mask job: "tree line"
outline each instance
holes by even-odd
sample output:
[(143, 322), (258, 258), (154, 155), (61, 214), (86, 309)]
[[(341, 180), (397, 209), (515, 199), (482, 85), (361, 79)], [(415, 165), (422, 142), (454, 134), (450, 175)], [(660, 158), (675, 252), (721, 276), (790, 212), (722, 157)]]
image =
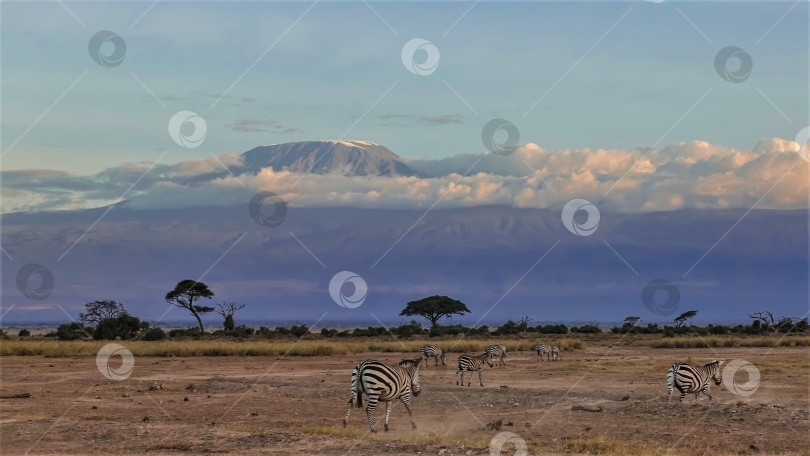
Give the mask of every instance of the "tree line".
[[(212, 334), (242, 338), (256, 336), (268, 338), (291, 336), (300, 338), (310, 334), (309, 327), (299, 323), (289, 327), (279, 326), (273, 329), (262, 326), (258, 329), (235, 325), (234, 315), (246, 305), (223, 300), (214, 307), (201, 304), (202, 300), (214, 298), (214, 292), (203, 282), (187, 279), (179, 282), (165, 296), (166, 302), (187, 312), (198, 321), (196, 328), (165, 331), (154, 323), (145, 322), (129, 314), (122, 304), (111, 300), (99, 300), (86, 303), (84, 312), (79, 313), (79, 321), (61, 325), (51, 335), (63, 340), (90, 338), (101, 340), (162, 340), (168, 337), (201, 337), (206, 334), (201, 316), (213, 312), (223, 317), (223, 330), (217, 330)], [(320, 334), (325, 337), (373, 337), (389, 335), (402, 338), (418, 335), (433, 337), (453, 335), (489, 335), (595, 333), (600, 333), (604, 330), (597, 323), (569, 327), (564, 324), (531, 325), (531, 318), (525, 316), (516, 322), (511, 320), (493, 329), (486, 325), (472, 328), (458, 324), (444, 325), (438, 324), (441, 319), (471, 313), (462, 301), (445, 296), (434, 295), (407, 303), (399, 316), (422, 317), (431, 326), (425, 327), (415, 320), (393, 327), (372, 327), (341, 330), (322, 328)], [(672, 324), (661, 327), (656, 323), (640, 326), (641, 317), (627, 315), (622, 326), (610, 328), (613, 334), (662, 334), (666, 337), (685, 335), (757, 334), (801, 332), (810, 332), (807, 318), (774, 317), (772, 312), (766, 311), (749, 314), (752, 324), (731, 326), (709, 324), (704, 327), (685, 324), (688, 320), (696, 316), (699, 310), (689, 310), (675, 317)], [(31, 335), (27, 329), (19, 332), (20, 337)]]

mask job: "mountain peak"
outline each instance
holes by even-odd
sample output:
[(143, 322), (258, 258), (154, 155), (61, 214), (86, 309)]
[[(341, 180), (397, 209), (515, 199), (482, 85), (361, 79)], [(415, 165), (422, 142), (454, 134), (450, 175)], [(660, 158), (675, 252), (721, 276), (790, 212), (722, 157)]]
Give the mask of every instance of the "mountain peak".
[(399, 156), (383, 146), (369, 141), (351, 140), (323, 140), (319, 141), (303, 141), (259, 146), (242, 154), (245, 168), (257, 173), (261, 168), (271, 168), (277, 171), (286, 170), (298, 172), (322, 174), (337, 173), (349, 176), (409, 176), (419, 174), (401, 160)]

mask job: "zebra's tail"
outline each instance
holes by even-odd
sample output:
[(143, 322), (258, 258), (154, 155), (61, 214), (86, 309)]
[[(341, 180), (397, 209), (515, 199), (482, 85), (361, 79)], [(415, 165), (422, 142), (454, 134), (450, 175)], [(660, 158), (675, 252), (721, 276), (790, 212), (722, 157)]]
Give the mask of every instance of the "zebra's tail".
[(674, 383), (675, 371), (677, 364), (672, 366), (669, 370), (667, 374), (667, 386), (668, 398), (670, 398), (673, 390)]
[(356, 404), (357, 408), (362, 408), (362, 384), (361, 373), (359, 367), (361, 366), (357, 366), (354, 370), (352, 374), (352, 393), (355, 394)]

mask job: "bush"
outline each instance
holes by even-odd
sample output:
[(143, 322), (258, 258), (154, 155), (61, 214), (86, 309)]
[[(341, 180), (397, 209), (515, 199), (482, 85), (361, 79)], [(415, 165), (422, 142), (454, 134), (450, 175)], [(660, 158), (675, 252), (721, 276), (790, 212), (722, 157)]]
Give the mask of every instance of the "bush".
[(18, 336), (21, 337), (27, 337), (31, 335), (30, 331), (26, 329), (22, 329), (18, 332)]
[(86, 327), (84, 324), (76, 322), (66, 324), (62, 324), (57, 328), (56, 335), (60, 340), (67, 341), (88, 338), (93, 329), (92, 327)]
[(155, 341), (164, 340), (168, 337), (166, 333), (161, 327), (154, 327), (146, 330), (140, 336), (141, 340), (148, 341)]
[(194, 328), (182, 329), (173, 329), (169, 331), (168, 335), (170, 338), (179, 337), (192, 337), (196, 338), (200, 336), (199, 327), (192, 327)]
[(557, 324), (555, 325), (550, 325), (538, 326), (538, 332), (545, 334), (568, 334), (568, 327), (564, 324)]
[(142, 329), (141, 321), (136, 317), (124, 313), (115, 318), (109, 318), (101, 320), (94, 331), (93, 336), (94, 340), (115, 340), (119, 338), (122, 340), (129, 340), (135, 338)]
[(298, 324), (300, 325), (295, 325), (290, 327), (289, 331), (291, 335), (298, 338), (302, 337), (308, 334), (309, 334), (309, 329), (306, 325), (302, 324)]
[(254, 334), (254, 329), (247, 327), (244, 324), (229, 330), (218, 330), (213, 332), (214, 335), (221, 336), (227, 336), (239, 338), (246, 338)]
[(518, 324), (511, 320), (508, 320), (504, 325), (498, 326), (492, 334), (495, 335), (506, 335), (517, 334), (521, 332)]
[(590, 333), (595, 334), (603, 332), (597, 325), (589, 324), (588, 325), (584, 325), (580, 327), (571, 327), (569, 332), (576, 333)]
[(331, 337), (335, 336), (338, 332), (336, 329), (322, 328), (320, 332), (323, 337)]

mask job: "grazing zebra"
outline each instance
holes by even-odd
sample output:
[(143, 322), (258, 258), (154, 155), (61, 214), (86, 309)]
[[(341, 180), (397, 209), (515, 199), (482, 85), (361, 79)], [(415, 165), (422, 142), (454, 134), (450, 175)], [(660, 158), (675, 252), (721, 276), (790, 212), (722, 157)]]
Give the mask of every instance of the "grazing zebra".
[(468, 380), (468, 387), (470, 386), (473, 370), (478, 370), (479, 382), (482, 387), (484, 386), (482, 382), (482, 373), (483, 363), (486, 362), (490, 367), (494, 367), (491, 360), (492, 355), (488, 350), (481, 355), (477, 356), (464, 354), (458, 357), (458, 369), (456, 373), (457, 381), (457, 385), (459, 385), (458, 375), (461, 374), (461, 381), (460, 385), (463, 387), (464, 376), (466, 371), (470, 371), (470, 376)]
[(441, 359), (442, 365), (446, 367), (445, 356), (443, 350), (431, 344), (427, 344), (422, 347), (421, 352), (425, 362), (426, 367), (430, 358), (435, 358), (435, 365), (437, 366), (440, 358)]
[(422, 358), (411, 360), (404, 360), (396, 365), (388, 365), (378, 361), (368, 360), (361, 362), (352, 373), (351, 393), (346, 414), (343, 423), (345, 428), (351, 411), (352, 405), (356, 404), (357, 408), (362, 408), (362, 396), (364, 392), (368, 397), (368, 404), (366, 411), (371, 432), (376, 432), (373, 417), (374, 409), (379, 401), (386, 402), (385, 419), (385, 431), (389, 430), (388, 421), (392, 402), (398, 399), (405, 405), (411, 420), (412, 428), (416, 428), (410, 403), (411, 395), (418, 396), (420, 392), (419, 371)]
[(674, 385), (680, 392), (680, 401), (683, 401), (687, 393), (694, 393), (697, 402), (699, 393), (702, 392), (712, 399), (710, 392), (710, 380), (714, 380), (716, 385), (720, 385), (721, 381), (721, 373), (719, 367), (723, 364), (724, 360), (719, 361), (713, 360), (712, 362), (701, 367), (696, 366), (683, 362), (675, 363), (669, 370), (667, 374), (668, 402), (670, 401), (672, 392)]
[(556, 361), (560, 359), (559, 352), (559, 347), (555, 345), (552, 345), (550, 349), (550, 356), (552, 361)]
[(541, 343), (533, 347), (533, 349), (537, 352), (539, 360), (543, 361), (543, 356), (542, 358), (543, 353), (547, 353), (547, 356), (550, 360), (550, 351), (547, 345)]
[[(486, 352), (490, 353), (491, 358), (501, 362), (499, 364), (506, 365), (505, 359), (506, 357), (506, 347), (501, 344), (495, 344), (486, 348)], [(489, 365), (492, 367), (492, 364)]]

